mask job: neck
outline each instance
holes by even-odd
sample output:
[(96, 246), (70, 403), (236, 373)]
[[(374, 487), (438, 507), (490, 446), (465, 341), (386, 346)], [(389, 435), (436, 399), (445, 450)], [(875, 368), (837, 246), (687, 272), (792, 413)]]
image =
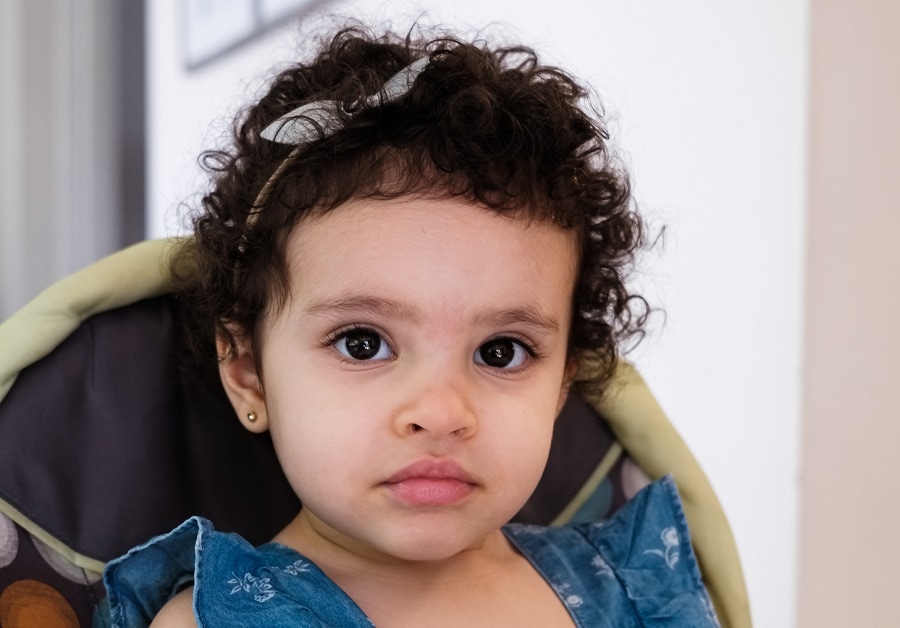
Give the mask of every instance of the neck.
[(344, 537), (326, 526), (304, 510), (272, 540), (296, 550), (314, 562), (331, 578), (340, 585), (340, 574), (376, 574), (380, 578), (388, 577), (398, 580), (408, 579), (413, 582), (445, 578), (451, 579), (461, 571), (470, 575), (477, 574), (482, 567), (491, 570), (492, 566), (505, 561), (515, 553), (499, 528), (491, 533), (478, 544), (463, 550), (451, 556), (434, 560), (410, 560), (390, 555), (368, 547), (363, 543)]

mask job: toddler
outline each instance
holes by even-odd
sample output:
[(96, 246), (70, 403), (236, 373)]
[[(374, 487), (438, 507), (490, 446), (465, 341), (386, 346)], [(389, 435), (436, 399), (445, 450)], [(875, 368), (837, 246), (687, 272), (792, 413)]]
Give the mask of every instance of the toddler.
[[(585, 88), (559, 69), (542, 64), (532, 50), (443, 37), (422, 41), (353, 27), (337, 33), (309, 60), (281, 72), (263, 98), (243, 114), (232, 149), (204, 155), (216, 183), (195, 222), (195, 234), (174, 259), (177, 292), (192, 311), (197, 355), (213, 359), (237, 417), (250, 432), (269, 431), (286, 477), (303, 504), (299, 514), (270, 543), (256, 547), (198, 517), (109, 564), (104, 576), (115, 626), (170, 626), (715, 626), (716, 620), (700, 577), (677, 494), (669, 478), (650, 485), (606, 522), (551, 528), (508, 524), (538, 484), (546, 462), (556, 417), (572, 385), (603, 388), (615, 367), (618, 343), (641, 328), (643, 304), (623, 283), (641, 238), (641, 223), (630, 202), (628, 180), (609, 152), (607, 133), (589, 105)], [(576, 371), (590, 362), (593, 380), (576, 382)]]

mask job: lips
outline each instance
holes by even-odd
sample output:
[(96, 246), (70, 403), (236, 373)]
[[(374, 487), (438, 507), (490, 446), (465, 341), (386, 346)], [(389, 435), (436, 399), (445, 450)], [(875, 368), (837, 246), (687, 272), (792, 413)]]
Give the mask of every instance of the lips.
[(398, 471), (382, 484), (389, 495), (398, 502), (413, 506), (443, 506), (456, 504), (466, 499), (475, 489), (475, 483), (471, 477), (459, 464), (452, 460), (427, 459), (418, 461)]

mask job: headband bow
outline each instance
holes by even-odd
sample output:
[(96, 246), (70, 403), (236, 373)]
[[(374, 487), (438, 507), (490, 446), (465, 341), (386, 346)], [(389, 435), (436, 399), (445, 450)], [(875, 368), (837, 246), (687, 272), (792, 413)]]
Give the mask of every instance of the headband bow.
[[(342, 106), (338, 100), (323, 100), (304, 104), (285, 114), (266, 127), (261, 134), (262, 138), (277, 143), (298, 146), (329, 136), (342, 127), (342, 121), (340, 113)], [(387, 80), (379, 91), (365, 99), (364, 104), (368, 106), (378, 106), (395, 100), (407, 93), (420, 73), (425, 69), (430, 59), (426, 56), (415, 61)]]

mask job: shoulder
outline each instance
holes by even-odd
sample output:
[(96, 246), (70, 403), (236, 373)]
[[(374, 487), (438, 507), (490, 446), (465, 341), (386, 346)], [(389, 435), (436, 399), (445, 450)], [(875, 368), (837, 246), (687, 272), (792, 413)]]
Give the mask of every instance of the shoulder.
[(671, 476), (667, 476), (644, 488), (630, 501), (606, 521), (595, 523), (584, 523), (571, 526), (598, 550), (609, 563), (622, 568), (667, 569), (674, 572), (676, 566), (694, 584), (701, 585), (701, 576), (691, 543), (691, 538), (683, 508), (676, 486)]
[(675, 483), (671, 476), (667, 476), (646, 487), (607, 521), (601, 524), (576, 526), (578, 530), (597, 551), (606, 567), (617, 576), (642, 617), (666, 617), (673, 612), (681, 623), (677, 625), (706, 626), (718, 626), (714, 609), (702, 579), (683, 508)]
[(131, 551), (125, 556), (110, 563), (104, 575), (108, 593), (111, 623), (115, 628), (146, 626), (153, 622), (153, 627), (206, 625), (218, 628), (249, 626), (315, 626), (370, 627), (371, 623), (355, 603), (312, 562), (288, 547), (273, 542), (256, 547), (238, 535), (215, 531), (208, 521), (194, 517), (175, 530)]
[(641, 618), (665, 618), (676, 621), (678, 626), (718, 626), (691, 544), (690, 535), (677, 490), (671, 478), (666, 477), (646, 487), (606, 521), (572, 524), (556, 528), (517, 526), (508, 530), (515, 543), (557, 590), (561, 587), (553, 581), (565, 582), (566, 594), (580, 602), (593, 598), (599, 607), (607, 609), (619, 608), (622, 613), (632, 612)]
[(193, 585), (179, 593), (167, 602), (153, 620), (151, 624), (150, 628), (194, 628), (198, 625), (193, 612)]
[(104, 572), (103, 580), (107, 591), (112, 626), (147, 626), (165, 607), (167, 616), (173, 612), (191, 611), (191, 598), (181, 590), (204, 579), (200, 576), (200, 568), (204, 561), (230, 548), (223, 548), (222, 544), (248, 544), (237, 536), (216, 532), (210, 522), (197, 516), (186, 521), (175, 529), (131, 550), (125, 555), (110, 562)]

